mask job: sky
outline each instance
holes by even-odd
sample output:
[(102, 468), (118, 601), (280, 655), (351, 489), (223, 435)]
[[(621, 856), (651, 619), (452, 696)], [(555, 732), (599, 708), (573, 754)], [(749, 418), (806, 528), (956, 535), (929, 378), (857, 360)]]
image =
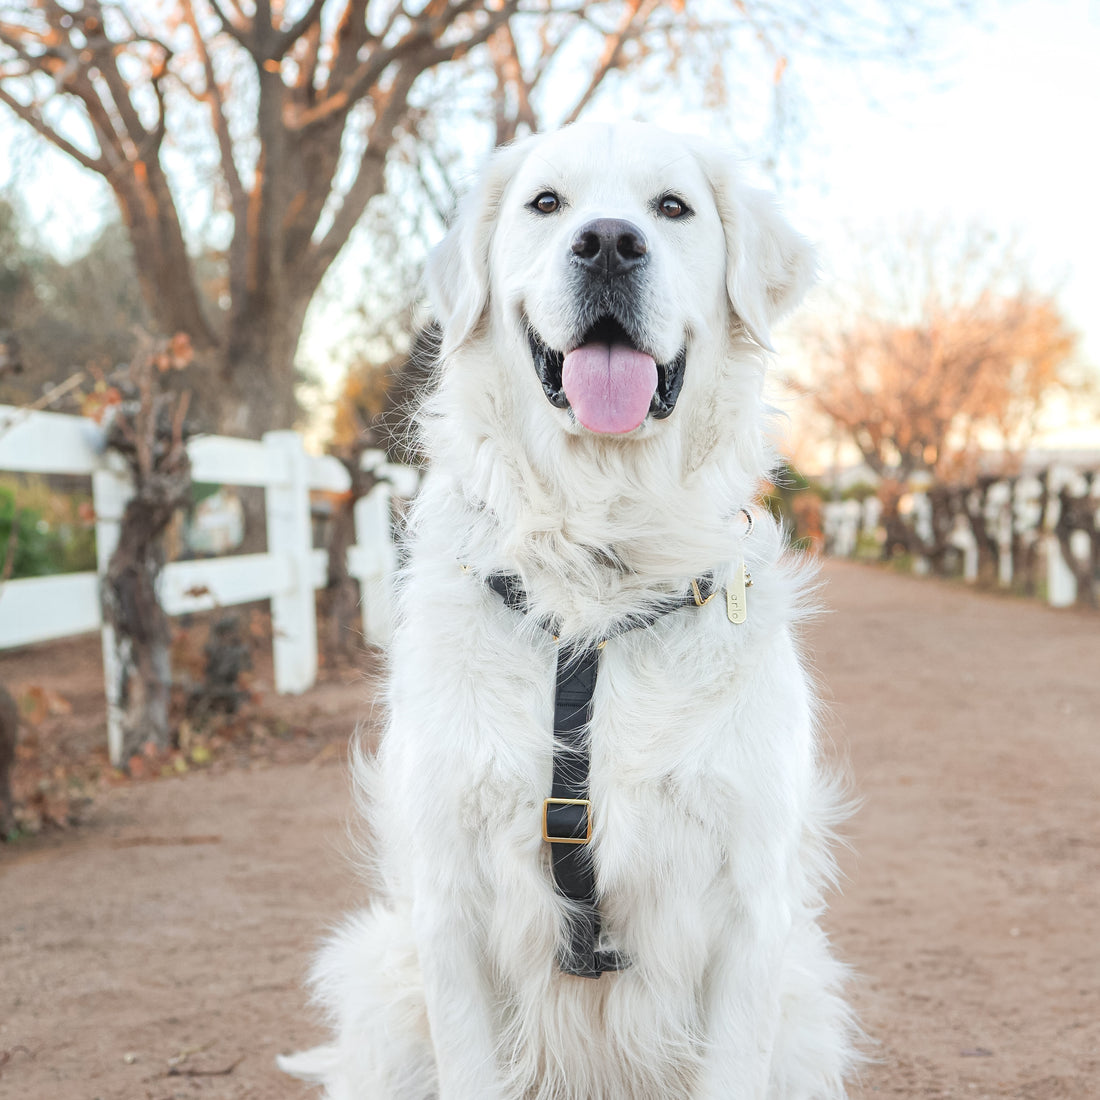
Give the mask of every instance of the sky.
[[(934, 69), (882, 64), (858, 67), (797, 59), (797, 76), (807, 107), (793, 172), (784, 179), (782, 199), (791, 221), (820, 247), (824, 279), (840, 277), (859, 263), (858, 239), (920, 213), (957, 222), (974, 218), (1019, 241), (1039, 286), (1057, 290), (1063, 309), (1082, 335), (1086, 361), (1100, 365), (1100, 215), (1097, 210), (1100, 186), (1100, 82), (1100, 0), (990, 0), (976, 19), (956, 22), (940, 46)], [(31, 213), (45, 220), (57, 245), (87, 238), (111, 202), (101, 188), (61, 157), (21, 161), (9, 119), (0, 116), (0, 188), (10, 181), (19, 184)], [(1046, 443), (1100, 447), (1100, 426), (1095, 410), (1070, 410), (1056, 409)]]
[[(859, 262), (853, 238), (917, 213), (959, 222), (974, 218), (1019, 241), (1038, 285), (1055, 290), (1065, 312), (1082, 337), (1082, 352), (1088, 364), (1100, 364), (1100, 82), (1100, 0), (1023, 0), (991, 6), (977, 22), (960, 26), (944, 48), (950, 58), (933, 73), (873, 71), (873, 98), (866, 74), (835, 70), (802, 76), (812, 101), (813, 125), (800, 156), (799, 181), (783, 195), (791, 220), (820, 246), (825, 277)], [(1054, 407), (1042, 442), (1049, 446), (1100, 446), (1097, 410)]]
[[(803, 181), (787, 199), (789, 208), (835, 249), (844, 241), (829, 225), (846, 220), (866, 224), (910, 210), (980, 217), (995, 226), (1018, 230), (1034, 254), (1037, 274), (1063, 282), (1062, 301), (1080, 326), (1096, 325), (1095, 306), (1100, 288), (1100, 218), (1096, 212), (1100, 167), (1100, 86), (1096, 70), (1100, 51), (1100, 0), (1032, 0), (997, 5), (978, 23), (961, 27), (946, 48), (954, 57), (933, 74), (875, 72), (874, 91), (880, 105), (872, 104), (858, 74), (833, 70), (813, 85), (814, 131), (803, 154)], [(1100, 347), (1100, 331), (1088, 331), (1095, 356)]]

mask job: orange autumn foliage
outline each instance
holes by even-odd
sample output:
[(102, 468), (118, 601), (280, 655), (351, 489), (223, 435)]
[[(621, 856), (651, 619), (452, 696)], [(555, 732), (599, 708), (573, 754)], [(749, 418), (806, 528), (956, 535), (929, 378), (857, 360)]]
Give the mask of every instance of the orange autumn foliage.
[[(1009, 456), (1021, 454), (1036, 430), (1038, 418), (1052, 392), (1067, 387), (1079, 340), (1051, 296), (1034, 292), (1024, 279), (990, 268), (985, 274), (971, 255), (959, 263), (976, 265), (950, 285), (939, 285), (929, 271), (921, 297), (902, 306), (871, 294), (848, 313), (846, 320), (823, 322), (807, 341), (813, 370), (807, 378), (791, 384), (855, 443), (868, 467), (878, 476), (904, 484), (913, 473), (927, 472), (940, 482), (962, 481), (974, 473), (975, 458), (982, 448), (999, 448)], [(912, 273), (898, 265), (895, 271), (899, 284)]]

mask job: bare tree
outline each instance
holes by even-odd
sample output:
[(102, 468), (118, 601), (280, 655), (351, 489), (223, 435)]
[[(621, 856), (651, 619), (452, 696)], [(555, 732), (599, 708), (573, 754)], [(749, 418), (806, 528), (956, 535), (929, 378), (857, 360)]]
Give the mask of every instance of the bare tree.
[[(647, 62), (657, 50), (696, 37), (717, 46), (737, 36), (771, 55), (778, 75), (794, 51), (817, 48), (853, 56), (886, 50), (906, 52), (933, 17), (963, 5), (966, 0), (883, 0), (869, 15), (864, 7), (756, 0), (728, 7), (695, 0), (597, 0), (576, 5), (534, 0), (430, 0), (416, 5), (384, 0), (172, 0), (151, 6), (132, 0), (8, 0), (0, 17), (0, 102), (36, 132), (110, 184), (130, 236), (141, 288), (155, 331), (187, 333), (215, 376), (220, 427), (243, 434), (289, 424), (295, 413), (295, 355), (308, 305), (371, 200), (384, 192), (391, 151), (417, 138), (461, 83), (492, 103), (495, 134), (503, 139), (541, 123), (573, 118), (587, 107), (610, 73)], [(212, 302), (204, 298), (188, 238), (187, 195), (175, 192), (170, 165), (173, 151), (209, 168), (224, 228), (224, 286)], [(699, 66), (709, 82), (722, 84), (724, 68), (718, 63)]]
[(124, 227), (115, 221), (105, 224), (83, 254), (61, 262), (29, 234), (25, 243), (21, 238), (27, 220), (0, 198), (0, 348), (8, 346), (18, 351), (19, 372), (4, 369), (5, 356), (0, 350), (0, 402), (17, 405), (33, 403), (67, 372), (90, 367), (106, 372), (129, 359), (135, 346), (135, 329), (148, 319), (135, 279), (131, 248)]
[(847, 302), (838, 302), (808, 325), (802, 336), (811, 370), (791, 384), (855, 444), (867, 465), (882, 481), (903, 487), (915, 473), (925, 473), (944, 483), (972, 480), (974, 456), (981, 447), (1002, 447), (1007, 454), (1019, 454), (1032, 436), (1044, 404), (1053, 391), (1069, 383), (1078, 341), (1051, 296), (1034, 290), (1023, 269), (994, 235), (972, 227), (961, 234), (923, 225), (903, 240), (864, 250), (864, 280)]

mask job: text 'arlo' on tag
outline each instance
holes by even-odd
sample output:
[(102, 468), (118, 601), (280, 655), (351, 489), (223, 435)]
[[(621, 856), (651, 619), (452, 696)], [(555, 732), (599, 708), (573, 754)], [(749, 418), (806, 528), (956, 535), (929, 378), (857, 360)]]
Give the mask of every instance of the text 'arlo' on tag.
[(747, 614), (746, 582), (747, 574), (743, 562), (734, 571), (726, 586), (727, 608), (727, 617), (731, 623), (740, 624), (746, 622)]

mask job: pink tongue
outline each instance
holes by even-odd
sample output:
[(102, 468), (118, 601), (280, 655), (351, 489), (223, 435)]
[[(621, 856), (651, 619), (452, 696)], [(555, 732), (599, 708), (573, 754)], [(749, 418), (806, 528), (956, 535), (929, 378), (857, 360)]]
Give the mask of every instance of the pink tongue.
[(658, 379), (655, 361), (652, 357), (622, 344), (591, 343), (573, 351), (564, 356), (562, 376), (563, 388), (578, 421), (590, 431), (611, 434), (629, 433), (643, 422), (648, 412)]

